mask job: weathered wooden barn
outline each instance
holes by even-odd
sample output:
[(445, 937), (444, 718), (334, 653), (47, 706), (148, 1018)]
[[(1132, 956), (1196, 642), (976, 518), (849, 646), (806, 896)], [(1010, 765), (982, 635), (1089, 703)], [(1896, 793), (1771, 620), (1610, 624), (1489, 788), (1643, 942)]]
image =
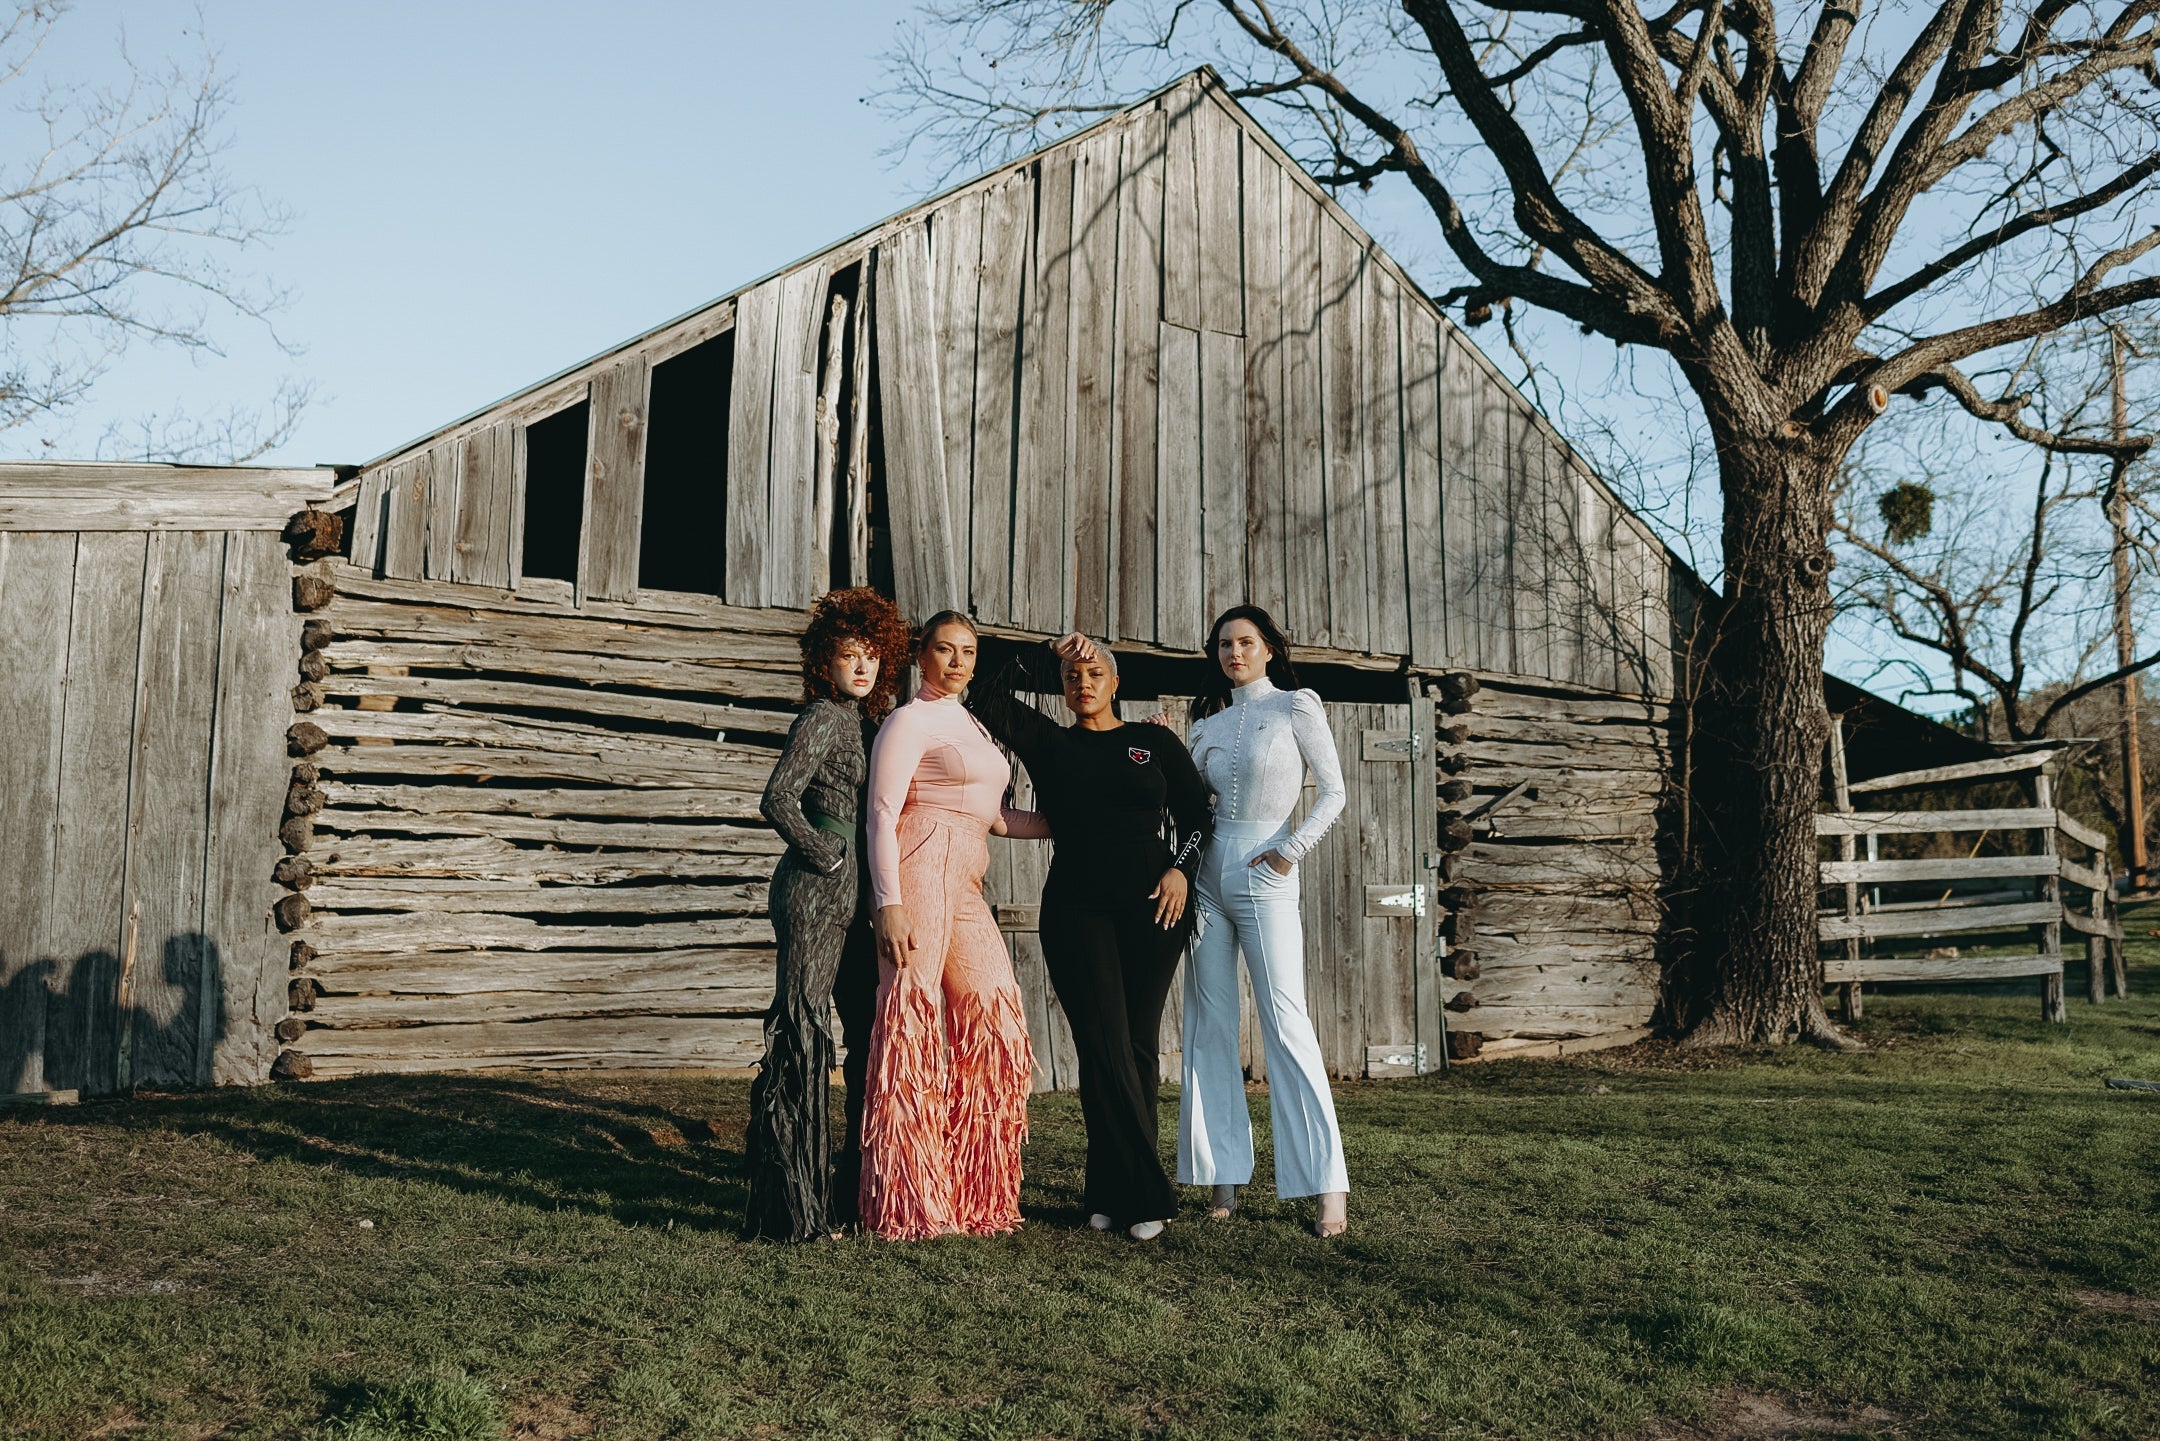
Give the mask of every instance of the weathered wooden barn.
[[(755, 805), (799, 687), (794, 639), (809, 601), (833, 584), (886, 585), (912, 614), (957, 604), (995, 637), (1035, 639), (1076, 626), (1119, 643), (1132, 697), (1191, 695), (1212, 615), (1248, 598), (1278, 614), (1333, 715), (1351, 785), (1351, 811), (1306, 865), (1309, 987), (1328, 1063), (1342, 1076), (1409, 1072), (1455, 1057), (1611, 1045), (1644, 1035), (1658, 1005), (1662, 880), (1670, 853), (1674, 615), (1693, 579), (1414, 283), (1203, 71), (1050, 149), (1000, 168), (339, 477), (309, 473), (233, 527), (209, 505), (191, 523), (180, 477), (158, 486), (155, 529), (110, 544), (0, 490), (0, 606), (15, 627), (18, 555), (63, 550), (120, 568), (206, 546), (255, 568), (225, 593), (245, 622), (198, 635), (203, 610), (141, 602), (136, 626), (44, 615), (43, 649), (0, 655), (7, 716), (59, 714), (45, 750), (9, 742), (10, 784), (0, 846), (23, 880), (0, 930), (9, 997), (50, 994), (38, 1025), (11, 1019), (17, 1087), (114, 1084), (108, 1042), (143, 993), (57, 984), (61, 958), (139, 951), (134, 985), (211, 887), (247, 935), (223, 942), (222, 1041), (155, 1079), (263, 1076), (496, 1066), (746, 1065), (772, 974), (764, 884), (779, 847)], [(197, 891), (135, 869), (91, 896), (78, 872), (167, 815), (157, 796), (84, 791), (71, 717), (91, 673), (119, 706), (123, 642), (167, 674), (135, 681), (134, 768), (175, 793), (202, 777), (208, 838), (178, 856)], [(1042, 846), (1001, 845), (991, 880), (1029, 998), (1046, 1084), (1070, 1084), (1071, 1065), (1031, 931)], [(204, 655), (224, 656), (208, 731), (173, 731), (165, 688), (206, 686)], [(76, 560), (76, 593), (104, 598), (110, 583)], [(291, 501), (290, 559), (265, 530)], [(248, 748), (218, 738), (244, 712)], [(196, 767), (169, 775), (159, 745)]]

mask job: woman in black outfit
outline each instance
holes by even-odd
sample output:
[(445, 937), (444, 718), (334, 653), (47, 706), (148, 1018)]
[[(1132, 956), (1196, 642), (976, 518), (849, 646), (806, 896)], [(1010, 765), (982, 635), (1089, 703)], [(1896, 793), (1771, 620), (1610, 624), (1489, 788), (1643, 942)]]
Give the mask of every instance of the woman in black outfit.
[[(1076, 633), (1055, 643), (1065, 699), (1076, 720), (1061, 727), (1015, 696), (1017, 664), (970, 688), (966, 702), (989, 731), (1024, 762), (1055, 837), (1052, 862), (1041, 899), (1040, 935), (1048, 972), (1073, 1034), (1088, 1143), (1085, 1201), (1096, 1229), (1125, 1226), (1136, 1239), (1152, 1240), (1175, 1210), (1175, 1197), (1157, 1147), (1158, 1037), (1166, 997), (1191, 931), (1187, 892), (1205, 843), (1210, 819), (1205, 789), (1181, 740), (1159, 724), (1122, 722), (1113, 707), (1118, 685), (1114, 656)], [(1175, 844), (1163, 838), (1166, 814), (1174, 828)]]

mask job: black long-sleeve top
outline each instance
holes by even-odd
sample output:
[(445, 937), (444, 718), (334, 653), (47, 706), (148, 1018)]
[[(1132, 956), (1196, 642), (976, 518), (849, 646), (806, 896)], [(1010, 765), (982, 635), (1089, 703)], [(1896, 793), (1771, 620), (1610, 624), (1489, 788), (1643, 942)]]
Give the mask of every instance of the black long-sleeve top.
[[(1044, 897), (1098, 895), (1106, 901), (1147, 894), (1172, 865), (1194, 878), (1211, 825), (1207, 791), (1182, 741), (1168, 728), (1148, 723), (1126, 723), (1105, 732), (1058, 724), (1014, 694), (1022, 675), (1017, 661), (970, 686), (965, 703), (996, 739), (1010, 748), (1026, 767), (1036, 791), (1036, 807), (1049, 819), (1055, 848)], [(1173, 837), (1163, 835), (1167, 815)]]

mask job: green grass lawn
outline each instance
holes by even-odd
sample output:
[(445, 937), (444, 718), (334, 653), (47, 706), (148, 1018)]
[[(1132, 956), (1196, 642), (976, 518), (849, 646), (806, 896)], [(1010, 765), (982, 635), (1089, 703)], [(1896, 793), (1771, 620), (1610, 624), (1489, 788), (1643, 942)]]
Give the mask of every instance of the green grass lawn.
[(0, 1435), (36, 1437), (1071, 1436), (2160, 1436), (2160, 1096), (2104, 1090), (2106, 1076), (2160, 1077), (2160, 971), (2145, 940), (2130, 1002), (2091, 1008), (2073, 974), (2068, 1026), (2042, 1026), (2032, 991), (1871, 996), (1860, 1055), (1788, 1050), (1706, 1058), (1664, 1047), (1338, 1089), (1354, 1186), (1351, 1237), (1323, 1244), (1262, 1188), (1231, 1224), (1188, 1212), (1152, 1247), (1086, 1231), (1078, 1206), (1082, 1133), (1071, 1097), (1037, 1099), (1020, 1235), (896, 1246), (857, 1240), (790, 1249), (737, 1240), (745, 1081), (679, 1075), (380, 1079), (0, 1113)]

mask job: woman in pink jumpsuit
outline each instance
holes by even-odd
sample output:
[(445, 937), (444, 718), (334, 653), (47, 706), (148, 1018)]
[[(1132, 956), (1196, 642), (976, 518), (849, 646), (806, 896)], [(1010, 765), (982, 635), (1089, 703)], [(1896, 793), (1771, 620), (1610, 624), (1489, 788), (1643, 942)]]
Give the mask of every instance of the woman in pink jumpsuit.
[(1020, 1151), (1026, 1136), (1032, 1058), (1021, 999), (1004, 942), (980, 889), (990, 834), (1044, 839), (1050, 832), (1040, 816), (1002, 805), (1011, 777), (1010, 763), (959, 699), (973, 671), (977, 639), (967, 618), (945, 611), (926, 623), (916, 652), (924, 687), (884, 723), (870, 752), (868, 852), (881, 973), (867, 1079), (860, 1208), (863, 1228), (888, 1240), (918, 1239), (947, 1234), (1001, 1235), (1019, 1226)]

